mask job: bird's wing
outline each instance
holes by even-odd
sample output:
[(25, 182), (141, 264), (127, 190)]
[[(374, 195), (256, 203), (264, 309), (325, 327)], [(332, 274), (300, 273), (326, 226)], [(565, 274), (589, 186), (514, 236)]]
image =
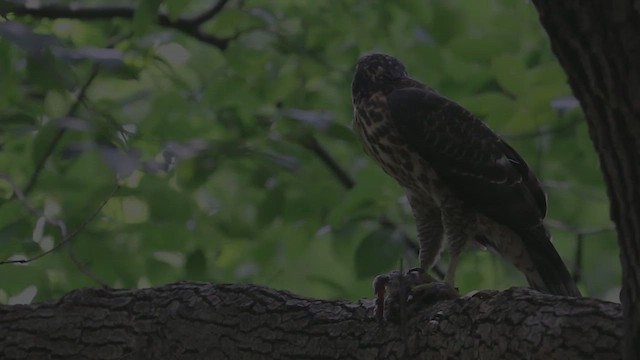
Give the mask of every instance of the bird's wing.
[(400, 134), (414, 151), (426, 160), (438, 174), (442, 181), (468, 205), (492, 219), (515, 230), (530, 228), (540, 224), (546, 213), (546, 198), (535, 176), (518, 153), (491, 130), (478, 118), (454, 102), (428, 89), (416, 88), (406, 88), (391, 92), (387, 100), (391, 116)]

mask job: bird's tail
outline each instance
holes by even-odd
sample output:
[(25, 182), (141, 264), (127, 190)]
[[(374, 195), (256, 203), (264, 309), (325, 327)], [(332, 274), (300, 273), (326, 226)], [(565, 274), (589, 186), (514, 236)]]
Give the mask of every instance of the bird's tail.
[(581, 295), (574, 281), (558, 253), (550, 241), (550, 237), (548, 232), (542, 224), (534, 228), (518, 232), (535, 268), (535, 272), (526, 274), (526, 277), (531, 287), (545, 293), (568, 296), (580, 297)]

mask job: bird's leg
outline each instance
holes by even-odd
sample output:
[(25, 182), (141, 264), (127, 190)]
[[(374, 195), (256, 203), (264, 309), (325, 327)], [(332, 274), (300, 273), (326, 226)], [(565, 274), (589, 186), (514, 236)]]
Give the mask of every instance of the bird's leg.
[(440, 220), (440, 213), (438, 209), (436, 209), (430, 213), (434, 216), (425, 217), (427, 216), (416, 217), (418, 234), (418, 238), (420, 246), (419, 256), (420, 262), (420, 267), (426, 272), (432, 268), (438, 259), (442, 249), (443, 239), (443, 226)]
[[(425, 200), (423, 196), (412, 196), (410, 191), (406, 192), (413, 211), (417, 226), (418, 238), (420, 249), (419, 258), (422, 271), (421, 276), (423, 281), (412, 289), (413, 294), (431, 295), (435, 291), (441, 291), (441, 287), (437, 280), (432, 277), (428, 272), (436, 263), (441, 253), (444, 240), (444, 229), (441, 209), (429, 200)], [(452, 281), (447, 284), (451, 285)]]
[(419, 246), (419, 253), (420, 267), (424, 270), (423, 275), (428, 275), (428, 272), (436, 262), (442, 249), (443, 239), (443, 225), (441, 220), (442, 216), (439, 208), (431, 203), (425, 203), (423, 198), (411, 195), (411, 192), (407, 191), (407, 195), (413, 211), (414, 216), (416, 221)]
[(444, 225), (447, 241), (449, 253), (449, 263), (445, 277), (445, 282), (455, 289), (455, 275), (458, 259), (468, 240), (472, 237), (474, 223), (469, 221), (476, 217), (465, 209), (463, 205), (452, 201), (448, 201), (449, 206), (442, 207), (442, 221)]
[(407, 190), (407, 195), (413, 211), (417, 226), (418, 238), (420, 248), (419, 253), (420, 267), (411, 269), (404, 273), (397, 271), (377, 276), (373, 282), (373, 286), (376, 297), (376, 307), (375, 314), (379, 321), (395, 317), (404, 306), (412, 306), (416, 304), (428, 304), (436, 301), (454, 298), (458, 296), (457, 291), (447, 284), (437, 281), (428, 272), (437, 260), (442, 249), (444, 229), (441, 210), (430, 201), (426, 201), (423, 197), (418, 196), (414, 197), (411, 192)]
[(453, 252), (450, 251), (451, 254), (447, 270), (444, 281), (452, 287), (455, 287), (455, 273), (457, 265), (458, 255), (454, 255)]

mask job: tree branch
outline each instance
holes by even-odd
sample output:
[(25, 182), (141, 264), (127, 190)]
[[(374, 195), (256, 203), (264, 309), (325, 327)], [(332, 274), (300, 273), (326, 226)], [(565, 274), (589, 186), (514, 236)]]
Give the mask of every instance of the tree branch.
[(564, 70), (574, 95), (579, 101), (583, 109), (591, 138), (597, 151), (610, 202), (610, 218), (615, 223), (620, 252), (623, 282), (620, 297), (624, 308), (625, 328), (625, 359), (634, 360), (640, 359), (640, 279), (638, 268), (640, 261), (640, 189), (640, 169), (637, 165), (640, 151), (640, 103), (637, 98), (640, 93), (640, 73), (637, 66), (629, 66), (640, 62), (640, 14), (637, 10), (637, 1), (627, 0), (611, 2), (588, 2), (577, 0), (556, 1), (550, 0), (533, 0), (543, 26), (549, 37), (551, 48)]
[[(68, 18), (82, 20), (101, 20), (117, 18), (133, 19), (136, 9), (130, 6), (112, 5), (69, 7), (56, 4), (42, 4), (36, 7), (30, 7), (24, 2), (18, 2), (5, 0), (0, 2), (2, 13), (12, 13), (19, 16), (26, 15), (42, 18), (56, 19), (61, 18)], [(182, 32), (200, 41), (216, 47), (222, 50), (226, 49), (229, 43), (230, 39), (220, 38), (214, 35), (201, 31), (200, 26), (204, 22), (209, 20), (221, 11), (227, 1), (221, 0), (212, 8), (193, 18), (180, 18), (173, 20), (166, 14), (160, 12), (157, 16), (157, 24), (163, 27), (171, 28)]]
[(622, 332), (621, 307), (617, 304), (587, 298), (567, 298), (543, 294), (530, 289), (514, 288), (501, 292), (487, 290), (452, 300), (436, 302), (417, 311), (407, 307), (407, 321), (403, 326), (393, 322), (378, 323), (372, 314), (373, 301), (365, 299), (354, 302), (342, 300), (327, 301), (303, 297), (284, 291), (246, 284), (212, 284), (200, 282), (185, 282), (154, 288), (136, 290), (116, 289), (83, 289), (72, 291), (57, 301), (28, 305), (0, 306), (0, 357), (9, 359), (36, 358), (41, 356), (92, 359), (120, 358), (141, 359), (205, 359), (295, 359), (304, 358), (327, 359), (517, 359), (620, 359)]
[(208, 21), (216, 16), (224, 7), (230, 0), (219, 0), (216, 4), (212, 5), (209, 9), (204, 11), (200, 14), (192, 18), (190, 21), (191, 22), (197, 25), (200, 25)]
[(585, 227), (581, 227), (569, 224), (564, 223), (558, 220), (552, 219), (546, 219), (544, 224), (551, 228), (554, 228), (577, 235), (581, 236), (601, 234), (602, 233), (615, 231), (615, 227), (613, 224), (609, 224), (598, 226)]
[[(60, 241), (50, 249), (39, 255), (31, 259), (27, 259), (0, 261), (0, 265), (11, 263), (28, 263), (49, 253), (63, 245), (68, 244), (71, 238), (68, 234), (65, 222), (59, 219), (51, 219), (44, 214), (44, 212), (39, 210), (29, 202), (24, 193), (17, 185), (9, 175), (0, 172), (0, 178), (9, 184), (17, 198), (28, 211), (39, 219), (43, 219), (45, 223), (57, 227), (60, 232)], [(66, 249), (72, 261), (82, 273), (97, 283), (106, 287), (106, 283), (99, 278), (86, 266), (79, 261), (69, 245)], [(102, 209), (103, 205), (101, 205), (99, 209)], [(73, 233), (78, 233), (78, 229)]]
[(299, 141), (307, 149), (314, 153), (331, 172), (345, 189), (350, 190), (355, 186), (355, 182), (350, 176), (338, 163), (317, 140), (314, 136), (307, 136)]

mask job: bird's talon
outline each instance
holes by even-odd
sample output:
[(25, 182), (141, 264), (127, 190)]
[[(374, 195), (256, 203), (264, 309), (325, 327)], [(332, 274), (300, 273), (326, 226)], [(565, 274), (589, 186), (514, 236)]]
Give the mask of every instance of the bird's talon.
[(457, 288), (452, 287), (446, 282), (435, 281), (433, 282), (427, 283), (415, 286), (411, 290), (413, 301), (422, 304), (427, 304), (439, 301), (455, 299), (460, 296)]
[(375, 316), (380, 323), (386, 320), (397, 318), (402, 307), (412, 307), (416, 305), (420, 305), (429, 304), (438, 301), (451, 299), (459, 296), (456, 290), (447, 284), (436, 280), (421, 268), (414, 268), (403, 274), (398, 271), (394, 271), (387, 274), (380, 275), (375, 278), (373, 282), (374, 292), (376, 296), (375, 305)]

